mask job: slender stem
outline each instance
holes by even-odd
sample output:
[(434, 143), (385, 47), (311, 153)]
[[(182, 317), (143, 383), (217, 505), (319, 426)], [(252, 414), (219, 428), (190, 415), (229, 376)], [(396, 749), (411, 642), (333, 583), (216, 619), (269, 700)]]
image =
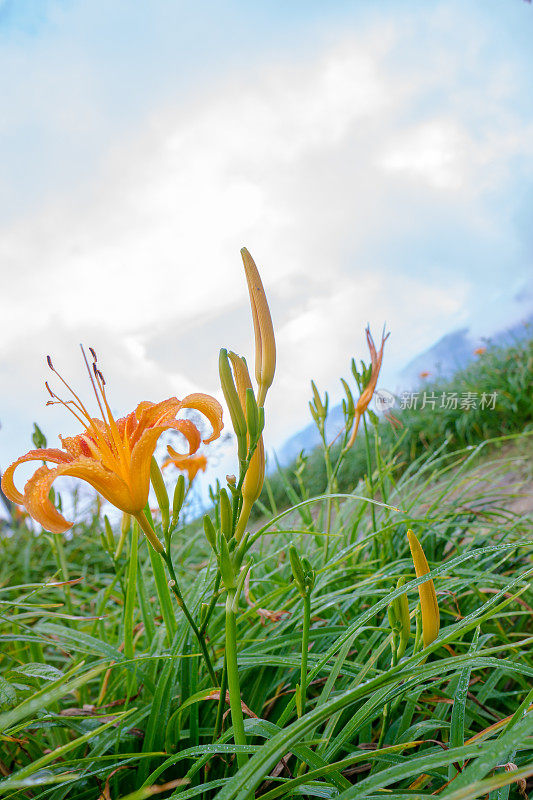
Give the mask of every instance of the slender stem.
[[(387, 731), (387, 727), (391, 714), (391, 703), (387, 702), (384, 707), (383, 713), (382, 724), (378, 744), (378, 749), (381, 748)], [(391, 640), (391, 662), (390, 666), (392, 670), (397, 664), (397, 653), (398, 641), (394, 631)]]
[[(382, 502), (386, 504), (388, 503), (388, 493), (386, 488), (383, 461), (382, 460), (379, 445), (379, 439), (378, 428), (374, 427), (375, 448), (376, 462)], [(391, 551), (391, 537), (390, 530), (386, 529), (385, 530), (383, 535), (385, 548), (382, 548), (388, 552), (382, 552), (382, 564), (384, 564), (388, 558), (392, 558), (393, 554)], [(385, 508), (385, 513), (386, 521), (388, 524), (390, 517), (390, 513), (388, 508)]]
[[(227, 672), (234, 740), (236, 745), (245, 745), (246, 741), (241, 703), (240, 686), (237, 661), (237, 641), (235, 613), (233, 607), (235, 596), (235, 591), (228, 591), (226, 603), (226, 652)], [(237, 753), (237, 762), (240, 770), (248, 761), (247, 753)]]
[(204, 637), (208, 625), (216, 604), (216, 602), (219, 596), (219, 592), (221, 580), (220, 572), (218, 572), (213, 590), (213, 595), (210, 602), (203, 622), (200, 628), (200, 634)]
[(223, 718), (228, 682), (226, 652), (224, 655), (224, 661), (221, 681), (219, 701), (217, 709), (217, 713), (213, 738), (213, 742), (216, 742), (222, 730)]
[(189, 610), (181, 593), (175, 571), (172, 562), (170, 554), (165, 551), (154, 530), (150, 524), (144, 512), (140, 512), (135, 517), (147, 538), (157, 552), (159, 552), (166, 564), (171, 578), (169, 585), (177, 601), (197, 639), (209, 673), (214, 685), (218, 687), (218, 683), (204, 637), (200, 632)]
[(305, 715), (305, 711), (307, 688), (307, 671), (309, 639), (311, 604), (310, 594), (306, 594), (304, 598), (304, 612), (303, 619), (302, 642), (301, 674), (300, 681), (301, 711), (301, 716)]
[[(65, 555), (62, 539), (62, 534), (57, 534), (52, 534), (52, 540), (56, 558), (56, 562), (62, 578), (62, 581), (65, 582), (63, 589), (69, 614), (74, 615), (74, 611), (70, 589), (68, 582), (70, 579), (67, 561)], [(70, 628), (70, 622), (66, 620), (66, 626)]]
[[(370, 490), (370, 496), (373, 501), (374, 497), (374, 489), (370, 448), (368, 429), (365, 417), (363, 413), (363, 419), (365, 438), (365, 445), (367, 461), (367, 471)], [(372, 523), (374, 534), (376, 534), (377, 530), (375, 511), (374, 503), (371, 503), (371, 507)], [(378, 558), (378, 546), (376, 537), (373, 538), (373, 554), (376, 559)]]
[[(326, 468), (327, 482), (327, 490), (328, 494), (333, 491), (333, 474), (330, 453), (330, 448), (327, 443), (325, 433), (325, 428), (323, 422), (319, 427), (319, 431), (322, 439), (324, 452), (324, 459)], [(324, 562), (327, 562), (329, 551), (329, 544), (332, 513), (332, 498), (328, 496), (327, 507), (326, 536), (324, 542)]]
[(169, 554), (163, 553), (162, 555), (170, 574), (171, 578), (169, 585), (176, 599), (197, 639), (208, 670), (210, 676), (214, 686), (218, 686), (218, 683), (204, 637), (198, 628), (187, 606), (181, 593), (174, 568)]

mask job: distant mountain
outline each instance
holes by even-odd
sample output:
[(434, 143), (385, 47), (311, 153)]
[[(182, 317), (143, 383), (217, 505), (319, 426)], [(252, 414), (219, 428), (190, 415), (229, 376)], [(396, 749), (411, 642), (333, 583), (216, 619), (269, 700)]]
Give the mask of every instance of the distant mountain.
[[(311, 423), (288, 439), (276, 453), (279, 462), (281, 466), (285, 466), (293, 462), (301, 451), (309, 452), (319, 445), (321, 441), (319, 434), (314, 422)], [(334, 439), (338, 432), (342, 429), (344, 424), (341, 405), (337, 405), (329, 410), (326, 430), (328, 442)]]
[(398, 383), (402, 390), (407, 390), (415, 387), (420, 383), (421, 373), (429, 373), (428, 377), (435, 379), (452, 377), (454, 373), (463, 368), (475, 358), (475, 349), (491, 344), (506, 346), (530, 336), (533, 328), (533, 315), (509, 328), (497, 332), (489, 337), (473, 337), (469, 332), (469, 328), (462, 328), (445, 335), (429, 348), (409, 362), (398, 374)]
[[(468, 328), (459, 329), (443, 336), (435, 344), (413, 359), (398, 372), (397, 392), (405, 391), (415, 388), (423, 378), (420, 373), (428, 373), (427, 377), (448, 379), (476, 357), (474, 351), (478, 348), (491, 344), (506, 346), (531, 336), (533, 329), (533, 315), (527, 319), (489, 337), (479, 338), (471, 335)], [(277, 452), (277, 457), (282, 467), (292, 463), (301, 451), (309, 452), (320, 444), (320, 437), (313, 422), (287, 440)], [(332, 408), (329, 413), (327, 431), (329, 441), (333, 440), (343, 426), (343, 418), (341, 405)]]

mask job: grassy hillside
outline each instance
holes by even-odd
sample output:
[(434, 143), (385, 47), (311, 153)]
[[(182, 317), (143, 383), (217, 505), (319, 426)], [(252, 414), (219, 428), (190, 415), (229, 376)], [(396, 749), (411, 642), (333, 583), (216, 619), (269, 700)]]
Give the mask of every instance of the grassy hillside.
[[(380, 422), (377, 438), (368, 424), (372, 472), (369, 480), (363, 436), (347, 456), (332, 492), (315, 500), (325, 486), (320, 452), (271, 481), (262, 501), (268, 512), (255, 526), (250, 574), (236, 602), (236, 658), (240, 680), (245, 744), (235, 745), (227, 693), (212, 681), (188, 622), (172, 596), (158, 554), (130, 527), (120, 552), (118, 531), (106, 530), (97, 505), (91, 520), (75, 526), (70, 537), (34, 533), (18, 511), (0, 536), (0, 797), (23, 799), (132, 800), (149, 796), (235, 800), (287, 798), (430, 798), (503, 800), (529, 796), (533, 774), (531, 528), (521, 494), (531, 486), (531, 407), (532, 343), (507, 351), (491, 350), (453, 380), (453, 391), (498, 391), (497, 410), (449, 413), (403, 411), (399, 431)], [(228, 594), (222, 590), (216, 560), (199, 524), (175, 530), (171, 550), (181, 591), (195, 619), (204, 631), (217, 682), (224, 684)], [(419, 587), (430, 587), (427, 577), (417, 578), (406, 534), (412, 528), (423, 546), (434, 583), (440, 618), (438, 637), (426, 643), (428, 602), (420, 602)], [(299, 554), (300, 568), (289, 556), (291, 544)], [(155, 529), (163, 539), (160, 514), (154, 516)]]
[[(417, 457), (443, 447), (449, 451), (530, 429), (533, 424), (533, 338), (507, 348), (490, 347), (465, 369), (457, 372), (451, 380), (439, 381), (423, 380), (416, 401), (416, 408), (402, 408), (402, 397), (398, 398), (392, 411), (400, 426), (395, 427), (383, 417), (376, 428), (382, 451), (394, 455), (394, 473), (398, 474)], [(325, 491), (327, 484), (326, 468), (322, 448), (316, 448), (313, 452), (289, 466), (270, 475), (260, 498), (263, 509), (282, 508), (301, 492), (301, 475), (305, 475), (306, 494), (313, 496)], [(337, 477), (339, 490), (349, 492), (369, 472), (363, 430), (344, 459)], [(468, 397), (475, 399), (475, 407), (462, 408), (461, 403), (469, 404)], [(341, 444), (332, 447), (332, 460), (336, 459)], [(377, 466), (373, 447), (371, 454), (373, 470)]]

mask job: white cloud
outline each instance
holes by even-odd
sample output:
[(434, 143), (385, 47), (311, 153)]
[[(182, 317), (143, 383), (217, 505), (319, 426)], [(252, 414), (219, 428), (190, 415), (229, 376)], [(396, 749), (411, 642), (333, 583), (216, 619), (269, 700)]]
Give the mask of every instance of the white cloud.
[[(37, 415), (41, 420), (37, 387), (42, 354), (52, 352), (67, 374), (81, 375), (75, 347), (80, 339), (98, 349), (117, 409), (121, 414), (146, 396), (183, 395), (194, 389), (217, 392), (216, 355), (221, 344), (251, 353), (251, 328), (238, 249), (246, 243), (260, 265), (277, 326), (279, 367), (269, 401), (270, 438), (275, 443), (306, 421), (309, 379), (314, 376), (322, 388), (329, 388), (347, 371), (352, 354), (367, 358), (362, 331), (368, 319), (376, 335), (385, 320), (393, 333), (388, 348), (389, 361), (399, 366), (452, 327), (467, 321), (478, 303), (475, 277), (462, 259), (454, 264), (461, 243), (439, 227), (442, 216), (450, 227), (467, 225), (466, 209), (477, 223), (494, 227), (494, 210), (485, 206), (482, 192), (491, 173), (493, 188), (507, 179), (513, 157), (532, 155), (523, 134), (531, 128), (505, 113), (507, 98), (502, 89), (480, 127), (478, 108), (471, 117), (464, 111), (475, 89), (455, 84), (458, 106), (444, 112), (428, 104), (427, 96), (460, 79), (461, 74), (429, 77), (389, 60), (402, 41), (402, 25), (381, 25), (358, 35), (344, 34), (307, 59), (295, 56), (273, 63), (252, 63), (248, 73), (214, 76), (212, 87), (178, 109), (172, 102), (142, 121), (129, 139), (112, 142), (91, 182), (3, 229), (0, 256), (6, 276), (0, 303), (0, 353), (12, 400), (3, 410), (5, 450), (13, 457), (22, 446), (20, 433)], [(415, 247), (434, 229), (435, 240), (420, 254)]]

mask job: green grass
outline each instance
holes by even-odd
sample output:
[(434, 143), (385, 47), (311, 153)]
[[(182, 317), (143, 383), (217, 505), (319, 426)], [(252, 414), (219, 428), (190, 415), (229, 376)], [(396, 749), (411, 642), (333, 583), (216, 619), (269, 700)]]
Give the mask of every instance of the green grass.
[[(425, 380), (420, 388), (416, 408), (401, 408), (401, 396), (392, 412), (403, 426), (397, 430), (385, 419), (379, 423), (378, 430), (383, 450), (395, 453), (395, 469), (398, 473), (420, 455), (430, 452), (444, 444), (449, 451), (508, 434), (518, 433), (533, 426), (533, 403), (531, 399), (533, 382), (533, 338), (507, 347), (488, 346), (487, 351), (448, 380)], [(285, 507), (288, 501), (287, 484), (301, 496), (297, 475), (299, 462), (293, 464), (271, 475), (260, 497), (261, 506), (271, 509), (273, 500), (276, 507)], [(361, 431), (355, 444), (344, 459), (338, 475), (338, 486), (343, 491), (349, 491), (368, 470), (364, 440)], [(305, 458), (305, 489), (310, 497), (326, 491), (327, 475), (321, 448), (317, 448)], [(451, 392), (457, 393), (458, 404), (468, 391), (477, 395), (477, 407), (466, 410), (440, 407), (442, 393), (448, 398)], [(488, 402), (483, 409), (480, 402), (483, 392), (488, 396), (496, 392), (496, 404), (493, 410)], [(428, 402), (422, 408), (424, 392), (437, 398), (434, 409)], [(376, 457), (372, 454), (374, 466)]]
[[(366, 470), (344, 464), (334, 496), (312, 499), (320, 491), (309, 461), (273, 501), (282, 511), (256, 521), (249, 584), (240, 596), (236, 615), (238, 672), (244, 711), (244, 744), (235, 745), (227, 703), (217, 734), (218, 697), (188, 624), (171, 595), (157, 554), (130, 530), (122, 555), (115, 562), (100, 543), (103, 524), (96, 508), (92, 520), (75, 526), (69, 538), (33, 533), (19, 516), (0, 535), (0, 797), (90, 800), (149, 797), (156, 788), (160, 797), (242, 800), (257, 797), (428, 798), (434, 794), (452, 800), (520, 798), (518, 779), (533, 776), (533, 665), (531, 524), (516, 508), (521, 488), (530, 481), (530, 405), (531, 344), (489, 353), (454, 380), (454, 386), (489, 386), (503, 395), (498, 412), (464, 419), (438, 414), (402, 415), (404, 438), (399, 441), (381, 426), (371, 484), (378, 504), (372, 504)], [(208, 647), (218, 678), (222, 673), (225, 645), (226, 592), (212, 593), (219, 568), (200, 525), (175, 531), (171, 552), (182, 592), (198, 624), (214, 595), (215, 605), (207, 627)], [(411, 527), (422, 542), (436, 587), (442, 625), (438, 637), (426, 650), (415, 649), (419, 587), (405, 535)], [(308, 559), (316, 575), (310, 598), (305, 709), (299, 717), (296, 700), (301, 677), (305, 601), (293, 579), (288, 553), (291, 542)], [(412, 635), (404, 657), (393, 663), (387, 607), (406, 591), (412, 620)], [(294, 509), (303, 492), (310, 499)], [(399, 576), (408, 579), (404, 587), (396, 589)]]

